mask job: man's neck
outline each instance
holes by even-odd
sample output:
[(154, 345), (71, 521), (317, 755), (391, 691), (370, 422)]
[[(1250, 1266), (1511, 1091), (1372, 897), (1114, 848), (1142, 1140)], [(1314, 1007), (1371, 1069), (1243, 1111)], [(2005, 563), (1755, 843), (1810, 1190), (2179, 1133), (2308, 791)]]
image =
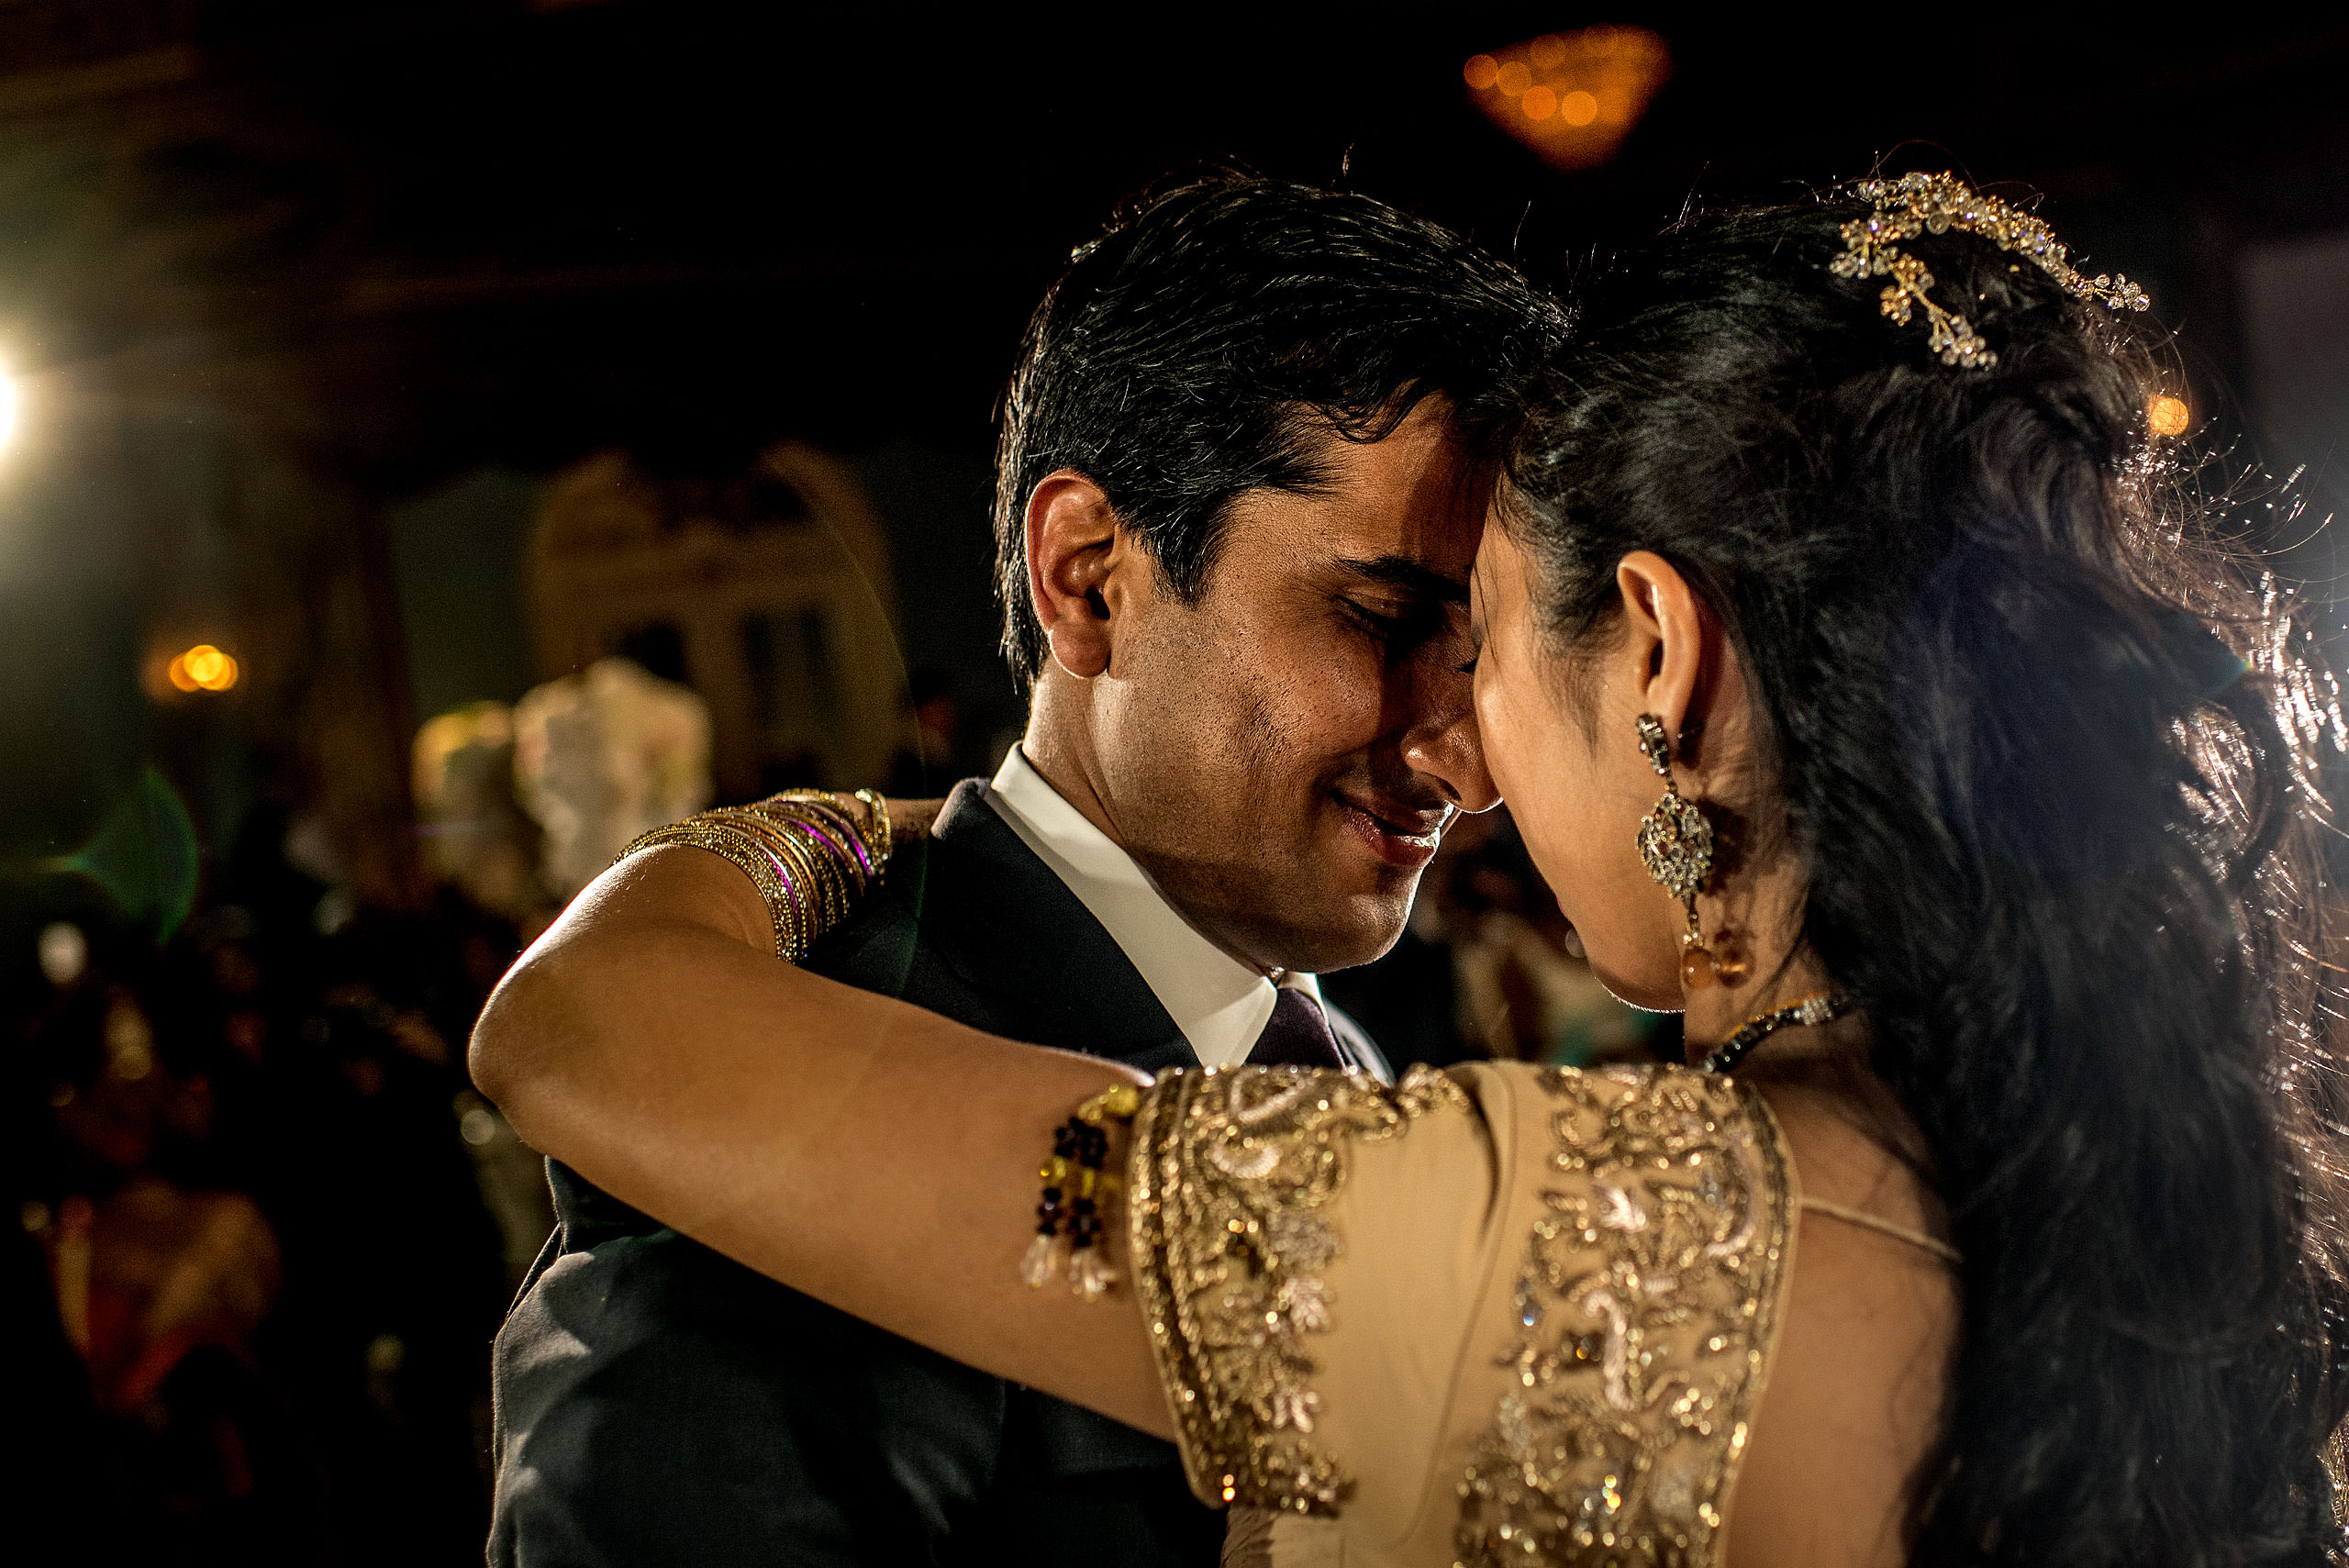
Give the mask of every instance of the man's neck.
[(1270, 970), (1255, 959), (1235, 951), (1167, 893), (1163, 885), (1121, 832), (1101, 788), (1091, 749), (1080, 738), (1071, 739), (1063, 727), (1048, 722), (1044, 692), (1041, 691), (1019, 747), (1031, 767), (1058, 795), (1118, 847), (1134, 858), (1165, 903), (1191, 928), (1237, 962), (1262, 973), (1275, 975), (1281, 971)]
[(1122, 850), (1130, 847), (1107, 806), (1090, 749), (1049, 720), (1047, 696), (1041, 690), (1019, 746), (1031, 767), (1064, 800)]

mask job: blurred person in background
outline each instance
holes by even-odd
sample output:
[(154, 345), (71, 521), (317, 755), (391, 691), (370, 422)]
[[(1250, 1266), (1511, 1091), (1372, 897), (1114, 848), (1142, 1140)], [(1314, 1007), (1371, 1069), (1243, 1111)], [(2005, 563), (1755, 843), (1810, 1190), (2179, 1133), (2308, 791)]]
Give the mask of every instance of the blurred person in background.
[(629, 659), (612, 656), (532, 689), (517, 704), (512, 716), (512, 776), (522, 805), (543, 830), (538, 865), (544, 888), (557, 902), (566, 900), (607, 865), (619, 850), (642, 832), (698, 809), (711, 799), (711, 722), (707, 703), (690, 689), (653, 675)]
[(498, 702), (478, 702), (432, 718), (421, 727), (412, 745), (412, 794), (421, 823), (426, 866), (441, 886), (474, 907), (511, 922), (519, 935), (534, 937), (551, 916), (553, 905), (540, 867), (544, 833), (519, 801), (514, 710)]
[(9, 955), (8, 1212), (17, 1219), (19, 1342), (32, 1351), (24, 1396), (55, 1416), (42, 1518), (87, 1562), (131, 1552), (168, 1561), (399, 1565), (476, 1557), (487, 1516), (487, 1340), (548, 1223), (542, 1172), (467, 1082), (456, 1050), (489, 986), (521, 945), (514, 919), (451, 885), (426, 909), (382, 909), (351, 893), (325, 834), (293, 798), (255, 811), (212, 869), (203, 903), (168, 943), (81, 890), (77, 920), (55, 922)]
[(442, 1561), (477, 1542), (487, 1503), (480, 1456), (488, 1423), (484, 1345), (511, 1287), (507, 1250), (465, 1118), (478, 1106), (451, 1040), (461, 1039), (483, 995), (482, 977), (518, 945), (513, 923), (451, 888), (423, 908), (388, 909), (351, 896), (323, 855), (290, 863), (284, 817), (256, 818), (217, 887), (217, 902), (195, 917), (167, 955), (180, 975), (173, 1011), (217, 1043), (221, 1150), (282, 1238), (284, 1291), (262, 1340), (267, 1363), (297, 1414), (324, 1493), (322, 1536), (336, 1561), (367, 1565)]
[(1575, 948), (1571, 927), (1504, 808), (1464, 823), (1449, 836), (1414, 912), (1413, 929), (1441, 948), (1449, 963), (1455, 1027), (1465, 1049), (1453, 1057), (1418, 1056), (1431, 1063), (1472, 1056), (1582, 1067), (1620, 1061), (1675, 1060), (1680, 1051), (1676, 1015), (1637, 1009), (1611, 994)]
[(908, 743), (900, 748), (889, 765), (890, 794), (907, 798), (924, 798), (938, 795), (985, 762), (966, 740), (962, 709), (949, 672), (927, 666), (915, 668), (907, 678)]
[(131, 1551), (167, 1549), (191, 1562), (296, 1562), (312, 1493), (286, 1408), (263, 1368), (260, 1333), (282, 1286), (278, 1236), (250, 1195), (218, 1185), (211, 1144), (217, 1106), (207, 1065), (186, 1035), (159, 1030), (150, 1009), (161, 990), (151, 963), (137, 987), (88, 962), (79, 929), (58, 924), (44, 932), (44, 958), (64, 980), (26, 1024), (17, 1045), (38, 1067), (52, 1121), (19, 1216), (25, 1231), (41, 1244), (61, 1330), (77, 1355), (96, 1418), (94, 1490), (106, 1498), (101, 1516), (64, 1529)]

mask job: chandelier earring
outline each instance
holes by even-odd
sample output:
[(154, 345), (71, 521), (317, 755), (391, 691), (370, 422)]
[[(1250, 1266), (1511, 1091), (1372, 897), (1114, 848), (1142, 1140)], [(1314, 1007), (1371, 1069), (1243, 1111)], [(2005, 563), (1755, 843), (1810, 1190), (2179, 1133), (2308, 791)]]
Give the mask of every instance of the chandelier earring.
[(1696, 897), (1710, 876), (1716, 857), (1713, 824), (1701, 806), (1681, 795), (1672, 774), (1673, 744), (1658, 718), (1643, 713), (1635, 720), (1640, 749), (1664, 783), (1664, 794), (1640, 824), (1637, 842), (1642, 860), (1651, 878), (1683, 904), (1687, 921), (1680, 962), (1682, 982), (1688, 990), (1701, 989), (1717, 982), (1733, 986), (1747, 973), (1747, 959), (1723, 931), (1709, 947), (1703, 938)]

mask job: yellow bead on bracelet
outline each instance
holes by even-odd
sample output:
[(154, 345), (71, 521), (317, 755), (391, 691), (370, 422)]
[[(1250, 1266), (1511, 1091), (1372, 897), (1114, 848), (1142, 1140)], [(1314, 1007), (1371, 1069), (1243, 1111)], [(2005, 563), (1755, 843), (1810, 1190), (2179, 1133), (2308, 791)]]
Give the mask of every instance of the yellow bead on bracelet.
[(1037, 1230), (1020, 1262), (1021, 1279), (1035, 1289), (1063, 1276), (1074, 1293), (1087, 1301), (1104, 1296), (1118, 1280), (1117, 1272), (1105, 1262), (1099, 1238), (1114, 1218), (1112, 1204), (1124, 1186), (1120, 1177), (1105, 1168), (1109, 1149), (1108, 1125), (1130, 1123), (1141, 1105), (1142, 1089), (1125, 1083), (1088, 1098), (1054, 1131), (1052, 1151), (1038, 1170), (1042, 1186), (1037, 1211)]

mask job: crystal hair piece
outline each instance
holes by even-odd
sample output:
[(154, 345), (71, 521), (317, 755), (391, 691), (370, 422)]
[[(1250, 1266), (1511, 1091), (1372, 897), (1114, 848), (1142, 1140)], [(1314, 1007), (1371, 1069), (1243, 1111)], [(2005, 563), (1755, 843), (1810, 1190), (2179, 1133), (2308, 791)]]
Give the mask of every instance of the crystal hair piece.
[(1891, 277), (1880, 295), (1882, 314), (1905, 326), (1920, 307), (1930, 322), (1929, 346), (1946, 366), (1991, 369), (1998, 360), (1964, 315), (1946, 309), (1928, 296), (1936, 280), (1919, 259), (1898, 249), (1898, 241), (1955, 230), (1986, 238), (2008, 252), (2027, 257), (2078, 300), (2099, 303), (2110, 311), (2145, 311), (2150, 302), (2141, 286), (2119, 274), (2086, 277), (2069, 263), (2067, 250), (2041, 219), (1974, 190), (1950, 173), (1909, 173), (1897, 180), (1869, 180), (1856, 184), (1856, 194), (1876, 205), (1872, 217), (1842, 225), (1846, 250), (1829, 264), (1831, 272), (1847, 278)]

